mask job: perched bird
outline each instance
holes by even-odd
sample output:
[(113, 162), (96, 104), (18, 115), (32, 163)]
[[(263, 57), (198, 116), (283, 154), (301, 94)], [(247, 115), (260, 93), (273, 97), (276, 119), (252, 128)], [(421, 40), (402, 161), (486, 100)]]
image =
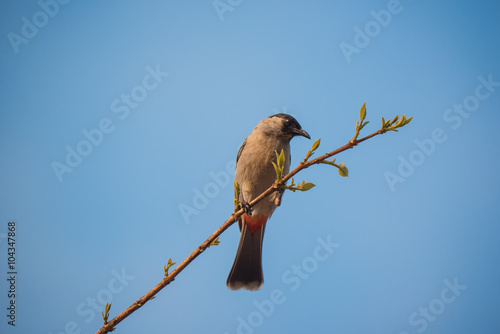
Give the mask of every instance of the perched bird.
[[(272, 163), (276, 161), (276, 154), (284, 150), (285, 160), (283, 175), (289, 173), (290, 161), (290, 140), (295, 136), (302, 136), (310, 139), (309, 135), (291, 115), (280, 113), (271, 116), (259, 122), (252, 132), (243, 143), (238, 152), (235, 175), (235, 182), (239, 183), (240, 191), (239, 201), (244, 205), (250, 202), (270, 187), (276, 181), (276, 173)], [(232, 290), (244, 289), (251, 290), (257, 290), (263, 285), (262, 256), (262, 246), (265, 227), (267, 221), (281, 201), (282, 192), (276, 191), (271, 194), (258, 203), (248, 212), (242, 215), (239, 224), (241, 235), (236, 256), (227, 280), (227, 287)]]

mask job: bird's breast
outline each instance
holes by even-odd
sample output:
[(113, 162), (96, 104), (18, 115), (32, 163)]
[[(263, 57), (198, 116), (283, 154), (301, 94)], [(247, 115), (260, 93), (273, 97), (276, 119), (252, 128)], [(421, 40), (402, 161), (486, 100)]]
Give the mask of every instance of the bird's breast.
[[(235, 173), (235, 181), (239, 183), (240, 187), (240, 201), (250, 202), (270, 187), (276, 180), (276, 173), (274, 168), (272, 162), (276, 163), (276, 152), (280, 153), (283, 148), (285, 156), (285, 162), (283, 175), (288, 174), (290, 163), (290, 150), (289, 143), (280, 141), (276, 139), (262, 138), (262, 136), (249, 136), (242, 152), (238, 160)], [(254, 214), (261, 214), (270, 216), (276, 207), (275, 204), (276, 197), (281, 195), (275, 192), (259, 203), (254, 208)]]

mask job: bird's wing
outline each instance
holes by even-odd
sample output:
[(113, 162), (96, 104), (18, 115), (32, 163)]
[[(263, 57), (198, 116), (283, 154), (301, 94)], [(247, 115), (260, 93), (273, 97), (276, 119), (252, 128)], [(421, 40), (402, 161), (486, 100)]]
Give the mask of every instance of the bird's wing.
[[(236, 162), (237, 164), (238, 162), (240, 157), (247, 142), (247, 140), (245, 139), (240, 148), (237, 155)], [(242, 228), (242, 222), (241, 217), (238, 221), (239, 229), (241, 232)]]
[(242, 153), (247, 141), (246, 138), (245, 140), (241, 146), (238, 152), (236, 161), (237, 163), (239, 159), (241, 155), (241, 153)]

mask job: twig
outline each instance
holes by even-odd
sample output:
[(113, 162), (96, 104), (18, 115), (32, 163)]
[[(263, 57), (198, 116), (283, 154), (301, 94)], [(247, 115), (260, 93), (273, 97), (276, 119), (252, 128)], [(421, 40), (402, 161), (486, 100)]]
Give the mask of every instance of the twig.
[[(110, 321), (105, 321), (105, 323), (95, 334), (103, 334), (113, 331), (115, 326), (154, 297), (160, 291), (173, 281), (177, 275), (181, 272), (195, 259), (209, 247), (218, 243), (214, 241), (228, 228), (237, 221), (244, 214), (244, 210), (240, 209), (232, 214), (213, 234), (200, 245), (182, 262), (170, 273), (165, 268), (165, 276), (156, 286), (118, 315)], [(267, 196), (277, 190), (285, 186), (287, 181), (302, 170), (323, 162), (327, 159), (342, 152), (353, 148), (360, 143), (388, 131), (397, 131), (396, 128), (404, 126), (410, 122), (411, 118), (407, 119), (403, 116), (400, 122), (396, 123), (398, 116), (391, 121), (382, 120), (382, 128), (371, 134), (358, 140), (357, 138), (360, 129), (365, 125), (363, 122), (366, 111), (363, 112), (364, 104), (361, 110), (361, 121), (357, 123), (355, 136), (346, 144), (335, 150), (309, 161), (306, 161), (312, 154), (315, 149), (311, 150), (306, 157), (299, 163), (297, 167), (287, 174), (247, 205), (253, 207)], [(106, 315), (110, 312), (108, 306)]]

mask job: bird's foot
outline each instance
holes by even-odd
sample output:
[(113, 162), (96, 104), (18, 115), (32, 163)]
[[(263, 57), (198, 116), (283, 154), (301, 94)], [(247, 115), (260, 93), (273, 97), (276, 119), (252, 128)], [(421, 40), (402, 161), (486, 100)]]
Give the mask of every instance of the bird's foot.
[(248, 202), (246, 202), (242, 201), (240, 204), (240, 208), (244, 210), (244, 211), (247, 216), (251, 216), (253, 211), (252, 206), (251, 208)]

